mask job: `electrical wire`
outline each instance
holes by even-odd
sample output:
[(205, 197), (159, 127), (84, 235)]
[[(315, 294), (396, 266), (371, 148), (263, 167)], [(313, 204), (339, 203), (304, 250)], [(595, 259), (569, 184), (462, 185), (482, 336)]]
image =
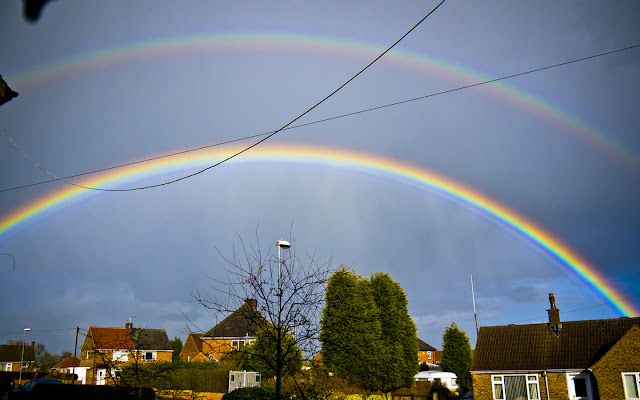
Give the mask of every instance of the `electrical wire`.
[[(640, 296), (631, 296), (612, 301), (586, 307), (563, 312), (563, 314), (567, 314), (580, 311), (612, 304), (640, 297)], [(544, 319), (548, 318), (546, 316), (542, 316), (540, 317), (527, 319), (525, 320), (516, 321), (516, 323), (526, 322), (531, 321), (543, 319)]]
[(5, 134), (17, 149), (32, 163), (41, 170), (55, 179), (77, 187), (89, 190), (112, 192), (122, 192), (142, 190), (168, 185), (174, 183), (193, 177), (222, 164), (246, 152), (262, 143), (288, 127), (323, 103), (334, 95), (363, 73), (392, 49), (406, 37), (439, 8), (446, 0), (441, 0), (439, 4), (403, 35), (383, 52), (367, 65), (336, 89), (285, 125), (249, 146), (231, 155), (216, 163), (198, 171), (166, 182), (146, 186), (118, 189), (111, 189), (86, 186), (78, 184), (57, 176), (41, 166), (37, 163), (22, 150), (8, 134), (3, 126), (2, 128)]
[(0, 255), (6, 255), (10, 256), (13, 260), (13, 263), (12, 268), (15, 269), (16, 260), (12, 253), (3, 252), (5, 253), (0, 253)]
[[(513, 78), (567, 65), (616, 53), (629, 50), (640, 47), (640, 44), (630, 46), (593, 55), (526, 71), (479, 82), (443, 91), (432, 93), (422, 96), (386, 104), (322, 119), (298, 125), (288, 126), (279, 130), (280, 131), (290, 130), (348, 117), (369, 112), (400, 105), (437, 96)], [(86, 172), (75, 174), (58, 179), (54, 179), (27, 184), (10, 188), (0, 189), (0, 193), (10, 191), (26, 188), (39, 185), (101, 172), (156, 160), (223, 145), (277, 133), (278, 131), (271, 131), (267, 132), (193, 148), (144, 159)], [(6, 135), (9, 135), (1, 124), (0, 124)]]

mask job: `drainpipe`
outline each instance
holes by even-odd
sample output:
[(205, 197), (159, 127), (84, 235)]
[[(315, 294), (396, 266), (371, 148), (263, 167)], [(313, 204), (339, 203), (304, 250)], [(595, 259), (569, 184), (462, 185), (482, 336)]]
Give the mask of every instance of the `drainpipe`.
[(544, 369), (543, 374), (545, 379), (545, 383), (547, 398), (547, 400), (550, 400), (549, 388), (548, 384), (548, 380), (547, 371), (545, 370)]

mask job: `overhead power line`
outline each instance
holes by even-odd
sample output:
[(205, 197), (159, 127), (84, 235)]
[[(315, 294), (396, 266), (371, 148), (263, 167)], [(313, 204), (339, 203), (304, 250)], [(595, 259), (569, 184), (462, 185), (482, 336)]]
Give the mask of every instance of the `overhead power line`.
[[(563, 314), (567, 314), (571, 313), (599, 307), (613, 304), (622, 302), (628, 300), (634, 299), (640, 297), (640, 296), (629, 296), (631, 297), (626, 297), (603, 303), (598, 304), (577, 309), (575, 309), (563, 312)], [(516, 323), (526, 322), (531, 321), (543, 319), (547, 318), (547, 316), (541, 316), (543, 317), (533, 318), (517, 321)]]
[[(243, 137), (230, 140), (184, 150), (113, 166), (109, 167), (71, 175), (61, 178), (47, 180), (4, 189), (0, 189), (0, 193), (10, 191), (21, 189), (58, 181), (64, 181), (69, 179), (101, 172), (170, 157), (246, 140), (262, 136), (272, 135), (280, 131), (290, 130), (348, 117), (369, 112), (400, 105), (437, 96), (501, 81), (534, 73), (596, 58), (640, 47), (640, 43), (631, 46), (555, 64), (526, 71), (479, 82), (422, 96), (386, 104), (330, 117), (298, 125), (289, 125), (277, 131), (272, 131)], [(8, 134), (4, 128), (0, 125), (7, 136)]]
[(62, 181), (68, 184), (85, 189), (98, 191), (119, 192), (142, 190), (163, 186), (178, 182), (193, 177), (222, 164), (246, 152), (262, 143), (288, 127), (323, 103), (334, 95), (363, 73), (392, 49), (406, 37), (439, 8), (446, 0), (441, 0), (440, 3), (395, 42), (357, 73), (324, 98), (277, 130), (270, 133), (260, 140), (216, 163), (196, 172), (168, 181), (162, 183), (138, 187), (119, 189), (111, 189), (86, 186), (78, 184), (57, 176), (41, 166), (37, 163), (22, 150), (9, 135), (3, 127), (5, 134), (17, 149), (32, 163), (41, 170), (57, 180)]

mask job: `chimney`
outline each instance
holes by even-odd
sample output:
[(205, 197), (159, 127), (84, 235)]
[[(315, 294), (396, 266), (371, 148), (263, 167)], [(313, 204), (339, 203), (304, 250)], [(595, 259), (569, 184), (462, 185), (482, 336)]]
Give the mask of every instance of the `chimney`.
[(125, 324), (125, 328), (129, 331), (133, 330), (132, 329), (132, 323), (130, 322), (126, 322)]
[(244, 301), (248, 304), (255, 310), (257, 309), (257, 300), (255, 299), (247, 299)]
[(550, 309), (547, 310), (549, 318), (548, 329), (555, 333), (556, 337), (560, 338), (560, 331), (562, 327), (559, 314), (559, 310), (556, 306), (555, 298), (554, 293), (549, 293)]

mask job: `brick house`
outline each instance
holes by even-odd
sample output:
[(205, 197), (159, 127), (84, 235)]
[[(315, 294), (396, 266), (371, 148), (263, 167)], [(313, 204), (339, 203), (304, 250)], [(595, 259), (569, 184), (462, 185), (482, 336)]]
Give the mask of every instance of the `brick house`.
[(549, 323), (540, 324), (481, 327), (479, 333), (471, 369), (475, 399), (482, 400), (502, 399), (551, 400), (559, 399), (602, 400), (638, 399), (640, 389), (640, 317), (561, 322), (554, 296), (550, 293)]
[(418, 347), (418, 353), (419, 363), (436, 364), (436, 360), (435, 355), (437, 349), (418, 338), (417, 337)]
[(234, 349), (238, 349), (251, 344), (256, 340), (256, 334), (260, 326), (267, 323), (257, 310), (257, 301), (254, 299), (247, 299), (240, 307), (215, 326), (205, 333), (201, 334), (193, 333), (189, 334), (181, 351), (180, 358), (183, 361), (220, 361), (223, 357)]
[(161, 362), (171, 362), (173, 350), (167, 335), (164, 329), (133, 328), (131, 324), (127, 323), (124, 328), (90, 326), (81, 348), (80, 367), (87, 368), (86, 383), (99, 385), (115, 383), (119, 378), (119, 371), (123, 366), (136, 363)]
[(52, 371), (65, 374), (73, 374), (77, 375), (77, 380), (81, 381), (84, 385), (86, 382), (86, 378), (88, 367), (81, 367), (80, 365), (81, 359), (75, 356), (69, 356), (57, 364), (50, 368)]
[(25, 344), (24, 351), (24, 356), (21, 354), (23, 349), (22, 344), (10, 345), (0, 345), (0, 371), (5, 371), (9, 372), (11, 371), (20, 372), (21, 359), (22, 361), (22, 372), (32, 371), (35, 365), (35, 342), (31, 342), (31, 346)]

